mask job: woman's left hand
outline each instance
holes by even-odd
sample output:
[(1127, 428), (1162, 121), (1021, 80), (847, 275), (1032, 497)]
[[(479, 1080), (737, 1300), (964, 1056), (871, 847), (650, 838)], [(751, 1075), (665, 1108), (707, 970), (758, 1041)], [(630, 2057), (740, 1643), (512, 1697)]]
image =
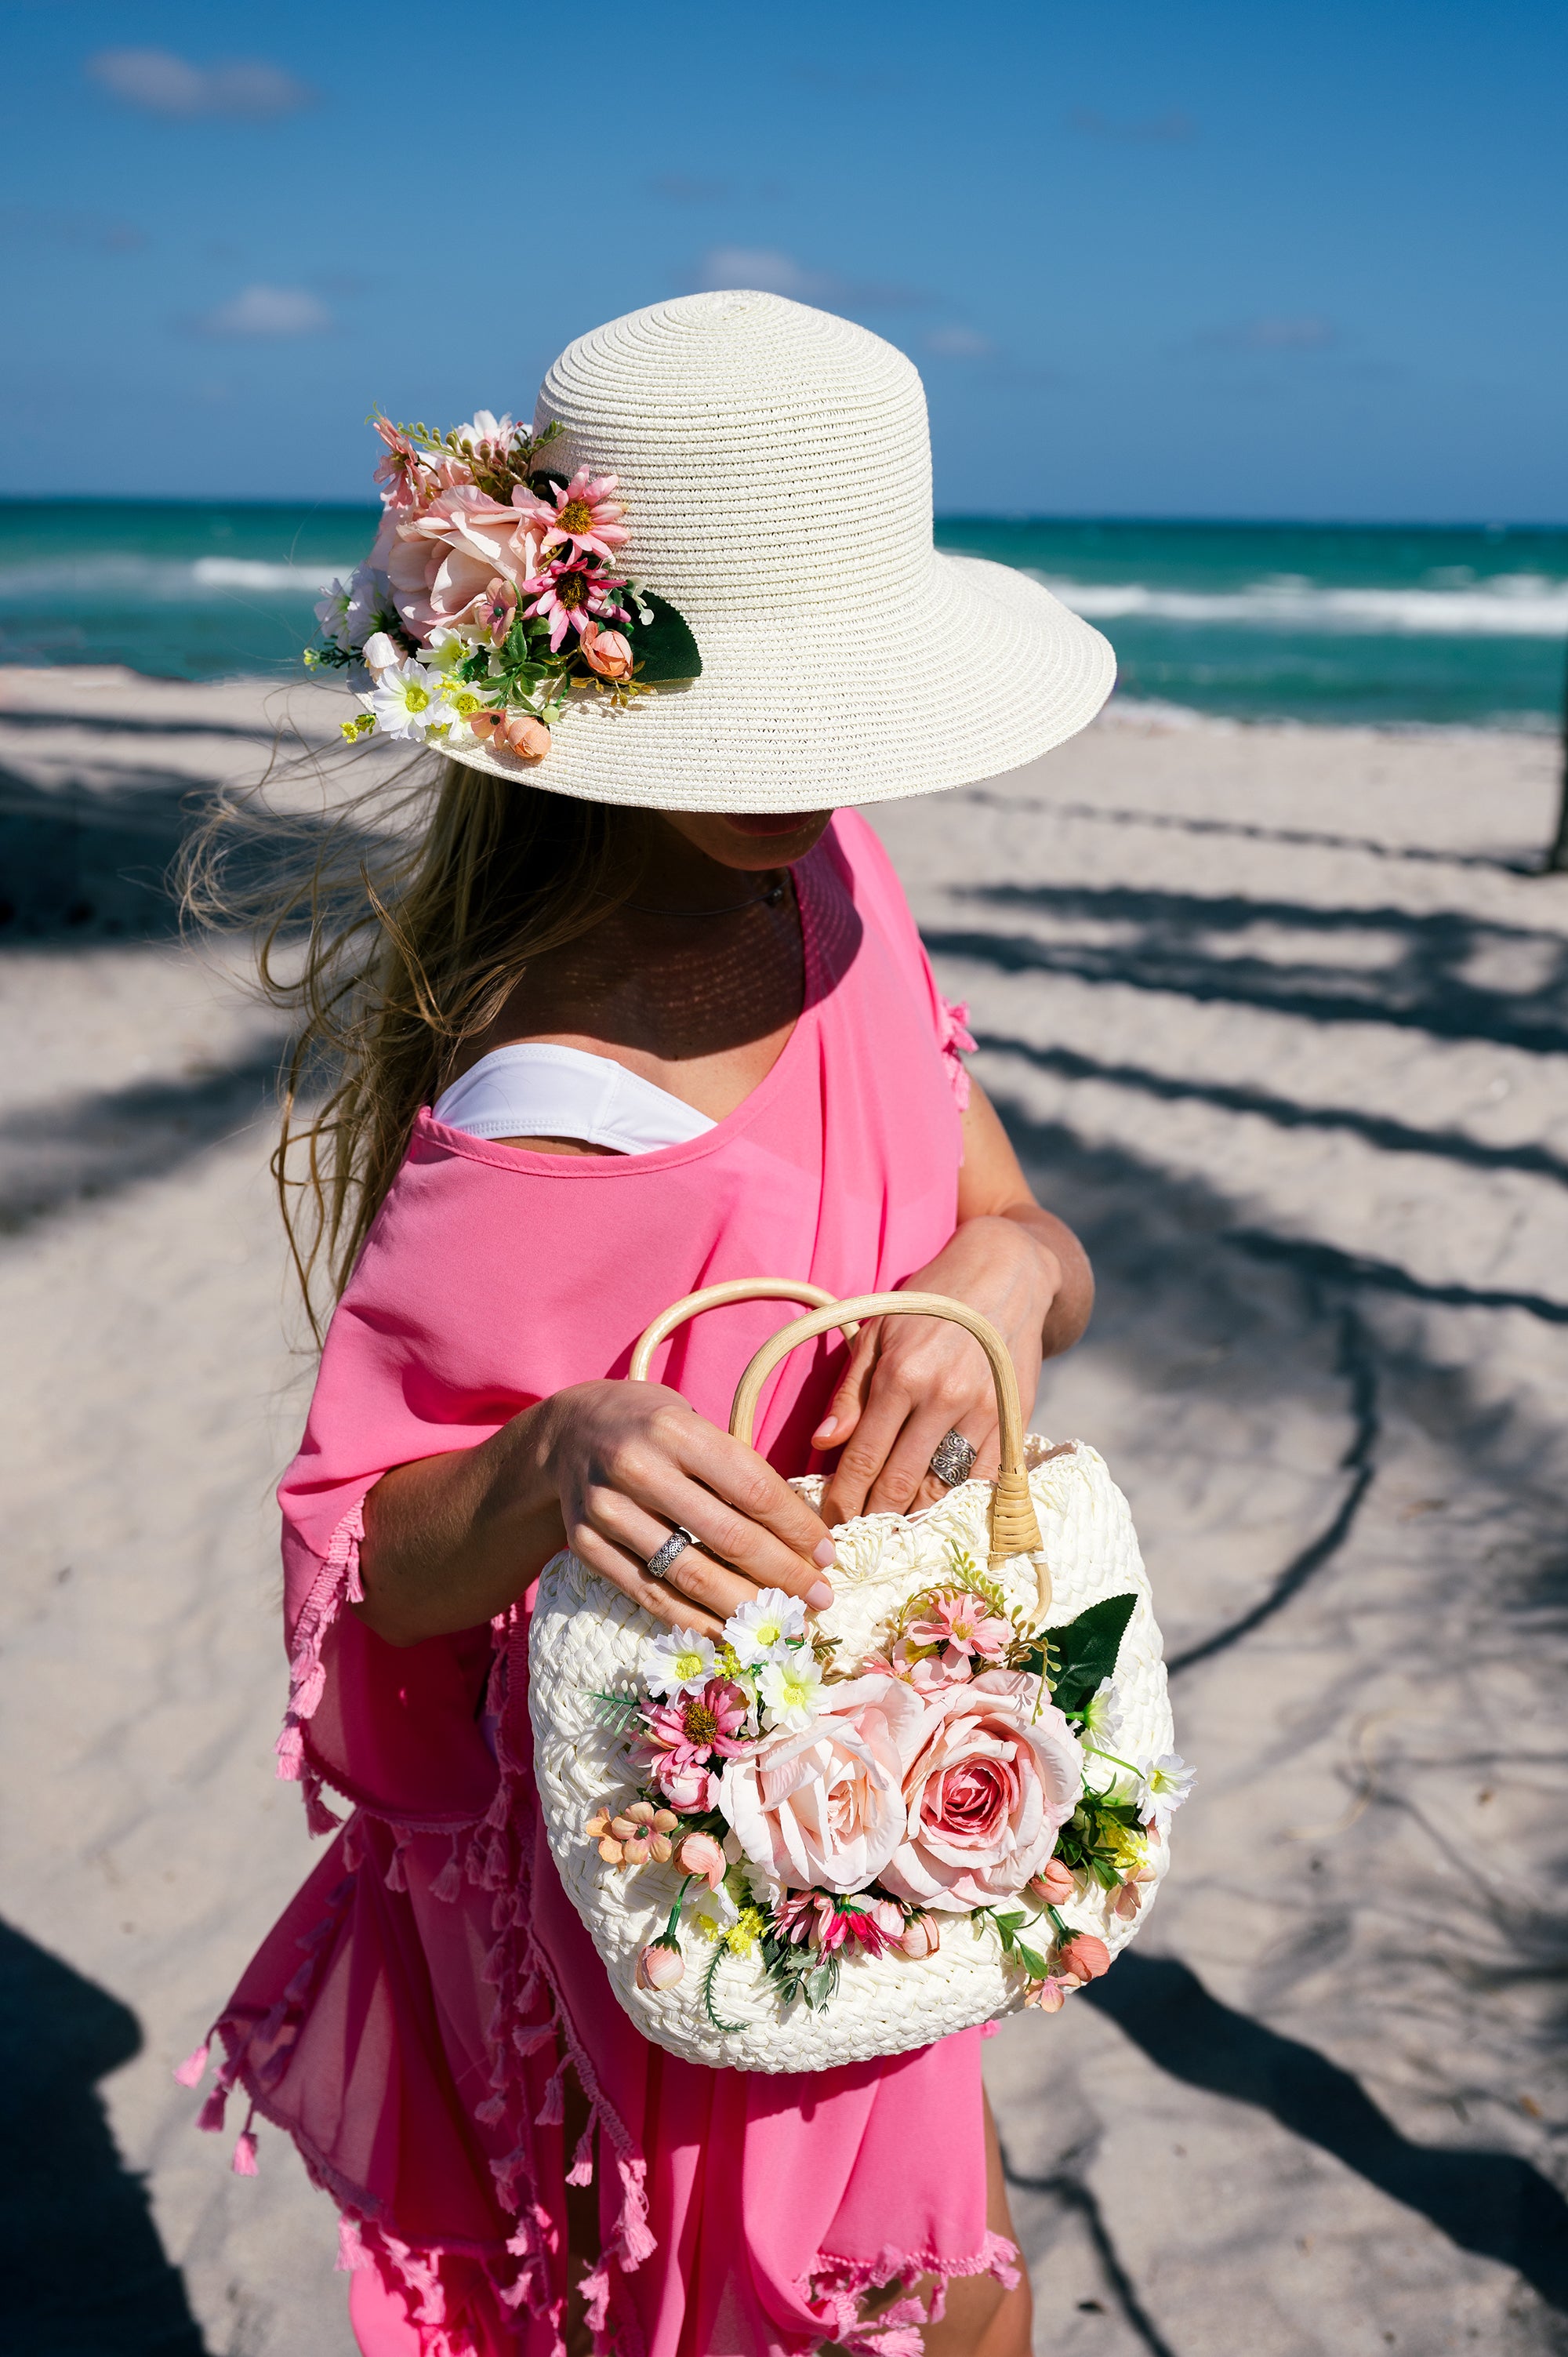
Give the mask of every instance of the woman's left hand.
[[(993, 1478), (998, 1467), (998, 1427), (994, 1390), (988, 1362), (977, 1340), (951, 1322), (929, 1318), (900, 1317), (870, 1321), (856, 1337), (843, 1379), (812, 1444), (841, 1452), (821, 1511), (829, 1528), (864, 1512), (907, 1513), (946, 1494), (946, 1485), (929, 1470), (931, 1456), (950, 1429), (975, 1448), (974, 1478)], [(1058, 1258), (1022, 1226), (1006, 1217), (983, 1217), (961, 1225), (949, 1245), (900, 1289), (949, 1295), (981, 1313), (999, 1330), (1010, 1348), (1026, 1411), (1032, 1405), (1042, 1362), (1045, 1323), (1062, 1280)]]
[[(929, 1470), (932, 1454), (950, 1429), (975, 1447), (974, 1478), (993, 1478), (999, 1462), (997, 1410), (989, 1364), (977, 1340), (950, 1321), (912, 1316), (873, 1320), (856, 1336), (843, 1378), (813, 1442), (818, 1449), (840, 1451), (821, 1510), (829, 1528), (865, 1512), (907, 1513), (945, 1496), (948, 1486)], [(1033, 1405), (1043, 1359), (1070, 1346), (1087, 1323), (1093, 1288), (1087, 1259), (1073, 1232), (1035, 1201), (995, 1112), (976, 1086), (965, 1116), (958, 1226), (950, 1243), (900, 1289), (949, 1295), (983, 1315), (1001, 1332), (1013, 1356), (1026, 1419)]]

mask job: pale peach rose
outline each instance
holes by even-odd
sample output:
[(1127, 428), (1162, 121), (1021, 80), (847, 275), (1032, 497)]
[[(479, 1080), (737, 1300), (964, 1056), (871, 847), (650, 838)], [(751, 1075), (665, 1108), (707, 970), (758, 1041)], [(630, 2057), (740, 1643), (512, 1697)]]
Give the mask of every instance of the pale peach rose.
[(920, 1906), (963, 1913), (1016, 1895), (1047, 1864), (1060, 1827), (1071, 1814), (1081, 1792), (1081, 1752), (1066, 1719), (1053, 1705), (1036, 1710), (1037, 1681), (1025, 1673), (992, 1670), (925, 1700), (918, 1748), (905, 1781), (908, 1834), (881, 1874), (887, 1889)]
[(383, 559), (400, 616), (412, 633), (424, 643), (437, 625), (492, 630), (497, 595), (490, 586), (499, 579), (515, 592), (535, 569), (539, 554), (536, 533), (516, 508), (499, 504), (470, 483), (443, 490), (424, 511), (400, 520), (390, 553)]
[(911, 1689), (888, 1675), (875, 1674), (822, 1689), (818, 1716), (801, 1732), (782, 1729), (765, 1738), (749, 1756), (729, 1761), (719, 1783), (718, 1801), (747, 1858), (788, 1888), (852, 1893), (862, 1889), (880, 1874), (906, 1833), (906, 1813), (901, 1787), (923, 1724), (924, 1709)]
[(617, 630), (602, 630), (596, 623), (589, 622), (580, 635), (579, 650), (584, 660), (594, 673), (608, 681), (617, 682), (630, 676), (633, 667), (632, 649), (624, 633)]

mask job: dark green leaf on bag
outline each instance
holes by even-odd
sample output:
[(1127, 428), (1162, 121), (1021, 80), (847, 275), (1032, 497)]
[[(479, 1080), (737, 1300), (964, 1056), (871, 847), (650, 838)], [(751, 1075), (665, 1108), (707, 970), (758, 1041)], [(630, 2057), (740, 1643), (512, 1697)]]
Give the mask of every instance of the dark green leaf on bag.
[(1050, 1630), (1050, 1642), (1060, 1665), (1054, 1677), (1052, 1698), (1058, 1707), (1069, 1711), (1081, 1710), (1104, 1680), (1113, 1674), (1121, 1642), (1137, 1601), (1136, 1595), (1125, 1594), (1104, 1598), (1089, 1607), (1071, 1622)]
[(653, 618), (647, 625), (636, 621), (629, 634), (636, 666), (635, 676), (639, 683), (653, 684), (693, 679), (702, 673), (702, 659), (691, 629), (678, 610), (659, 597), (643, 591), (639, 597)]

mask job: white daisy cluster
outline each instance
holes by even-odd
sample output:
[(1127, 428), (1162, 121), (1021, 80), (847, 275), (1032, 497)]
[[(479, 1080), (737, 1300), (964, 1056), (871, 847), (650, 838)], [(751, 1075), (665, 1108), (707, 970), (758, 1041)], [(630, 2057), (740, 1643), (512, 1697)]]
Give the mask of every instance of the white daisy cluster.
[(723, 1631), (724, 1657), (713, 1640), (693, 1630), (667, 1630), (645, 1644), (641, 1664), (642, 1682), (650, 1694), (671, 1700), (699, 1695), (711, 1678), (728, 1678), (752, 1696), (762, 1732), (780, 1728), (802, 1732), (815, 1719), (823, 1679), (807, 1639), (804, 1604), (780, 1588), (760, 1590), (728, 1620)]

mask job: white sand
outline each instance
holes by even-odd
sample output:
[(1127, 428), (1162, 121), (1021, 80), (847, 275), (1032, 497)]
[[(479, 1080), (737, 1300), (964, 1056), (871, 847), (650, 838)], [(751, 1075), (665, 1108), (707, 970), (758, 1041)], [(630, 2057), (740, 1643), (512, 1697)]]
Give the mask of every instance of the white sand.
[[(1179, 1736), (1202, 1774), (1151, 1932), (1092, 2001), (1011, 2023), (989, 2051), (1021, 2229), (1036, 2271), (1042, 2352), (1250, 2357), (1568, 2349), (1563, 2068), (1551, 2042), (1550, 1974), (1562, 1968), (1563, 1380), (1568, 1373), (1568, 883), (1518, 873), (1549, 831), (1552, 750), (1529, 740), (1122, 724), (994, 788), (878, 813), (950, 990), (973, 1001), (980, 1062), (1042, 1193), (1085, 1232), (1101, 1283), (1091, 1336), (1045, 1383), (1036, 1423), (1102, 1446), (1134, 1503), (1173, 1653), (1222, 1641), (1176, 1677)], [(145, 922), (151, 895), (121, 883), (134, 824), (156, 868), (185, 786), (252, 770), (270, 733), (260, 690), (152, 685), (119, 674), (0, 673), (0, 840), (35, 933), (0, 933), (7, 1064), (0, 1131), (0, 1264), (10, 1554), (0, 1748), (7, 1920), (79, 1980), (16, 1945), (59, 2149), (118, 2239), (62, 2289), (73, 2351), (139, 2351), (187, 2298), (198, 2326), (166, 2346), (234, 2357), (349, 2357), (330, 2209), (269, 2130), (255, 2182), (228, 2174), (229, 2142), (190, 2134), (191, 2100), (168, 2079), (310, 1859), (296, 1796), (270, 1775), (283, 1679), (269, 1486), (301, 1420), (309, 1369), (285, 1344), (286, 1290), (268, 1184), (264, 1068), (276, 1037), (217, 956), (102, 929)], [(116, 2148), (96, 2128), (90, 2087), (100, 2079)]]

